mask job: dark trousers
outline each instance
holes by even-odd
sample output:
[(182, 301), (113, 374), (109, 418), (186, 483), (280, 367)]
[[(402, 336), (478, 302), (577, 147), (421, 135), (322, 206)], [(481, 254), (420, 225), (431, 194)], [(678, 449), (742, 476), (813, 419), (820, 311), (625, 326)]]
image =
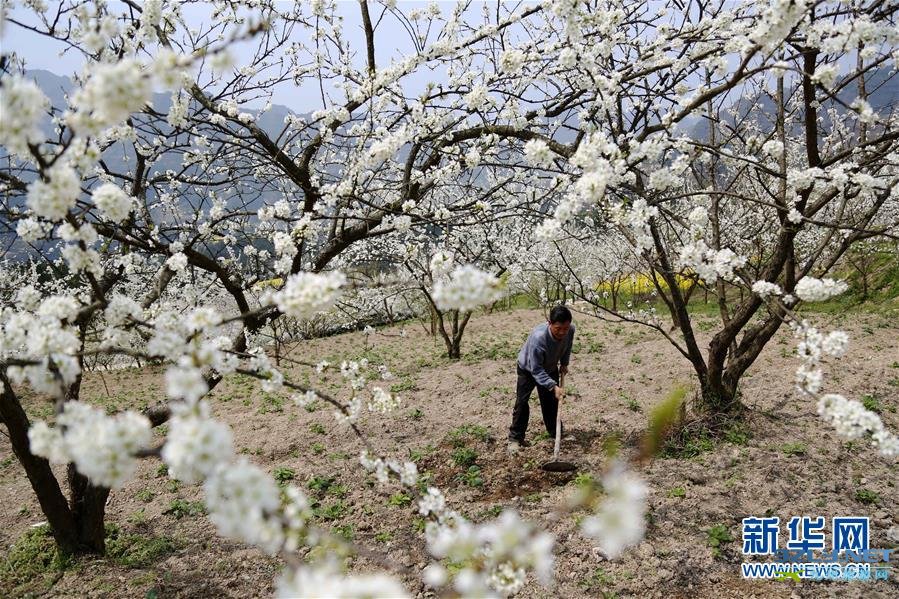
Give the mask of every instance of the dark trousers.
[[(509, 440), (524, 441), (529, 419), (529, 400), (533, 390), (537, 388), (543, 419), (547, 431), (551, 437), (555, 438), (555, 430), (558, 407), (558, 402), (553, 392), (537, 384), (532, 374), (518, 366), (517, 371), (517, 393), (516, 401), (513, 411), (512, 424), (509, 430)], [(549, 376), (558, 384), (559, 378), (559, 372), (548, 372)]]

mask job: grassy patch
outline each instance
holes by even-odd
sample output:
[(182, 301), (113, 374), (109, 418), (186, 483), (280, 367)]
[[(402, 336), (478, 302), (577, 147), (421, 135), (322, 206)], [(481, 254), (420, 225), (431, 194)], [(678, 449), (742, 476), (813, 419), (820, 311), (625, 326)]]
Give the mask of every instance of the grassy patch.
[(391, 393), (399, 393), (407, 391), (411, 391), (416, 389), (416, 382), (409, 377), (405, 377), (400, 381), (391, 385), (390, 390)]
[(273, 476), (277, 482), (281, 485), (286, 485), (289, 481), (294, 480), (296, 476), (296, 472), (291, 468), (283, 466), (274, 469)]
[(686, 491), (684, 487), (678, 486), (679, 487), (674, 487), (668, 491), (668, 497), (673, 498), (682, 498), (686, 496)]
[(880, 503), (881, 499), (878, 493), (874, 491), (867, 489), (858, 489), (855, 494), (855, 499), (860, 502), (867, 505), (876, 504)]
[(178, 549), (178, 545), (173, 539), (164, 536), (160, 537), (125, 533), (114, 525), (106, 525), (106, 543), (107, 557), (126, 567), (133, 568), (144, 568), (149, 566)]
[(71, 566), (73, 560), (58, 553), (48, 525), (43, 525), (29, 530), (13, 544), (6, 557), (0, 564), (0, 595), (9, 596), (17, 596), (48, 591), (65, 569)]
[(202, 501), (188, 501), (179, 498), (171, 501), (169, 507), (162, 514), (171, 515), (177, 519), (180, 519), (186, 516), (196, 516), (205, 514), (205, 507)]
[(717, 558), (721, 556), (721, 549), (723, 545), (733, 540), (725, 524), (717, 524), (707, 529), (707, 544), (711, 549), (713, 557)]
[(483, 486), (484, 482), (480, 468), (475, 465), (471, 465), (465, 472), (460, 475), (460, 478), (465, 485), (472, 487), (479, 487)]
[(710, 435), (704, 431), (697, 432), (676, 436), (668, 440), (662, 450), (661, 455), (667, 458), (691, 458), (714, 449), (714, 441)]
[(453, 451), (451, 458), (454, 464), (459, 467), (466, 468), (474, 464), (478, 456), (477, 452), (473, 449), (466, 447), (459, 447)]
[(573, 479), (573, 483), (577, 486), (587, 488), (593, 487), (596, 483), (595, 479), (592, 474), (588, 473), (580, 473)]
[(307, 484), (308, 488), (316, 491), (327, 492), (330, 487), (335, 483), (335, 477), (317, 476), (313, 476)]
[(453, 446), (457, 447), (461, 447), (465, 445), (466, 441), (472, 439), (480, 441), (485, 441), (489, 440), (491, 436), (488, 430), (483, 426), (479, 425), (465, 424), (449, 432), (448, 437)]
[(154, 492), (148, 488), (144, 488), (139, 491), (135, 494), (135, 498), (145, 503), (149, 503), (155, 496)]
[(867, 394), (862, 397), (862, 403), (865, 408), (870, 411), (874, 412), (878, 414), (882, 413), (882, 406), (880, 401), (877, 397), (873, 395)]
[(501, 514), (504, 509), (502, 505), (496, 505), (481, 511), (477, 515), (477, 519), (493, 519), (497, 517)]
[(613, 577), (602, 568), (596, 568), (590, 576), (583, 579), (579, 582), (579, 586), (585, 591), (592, 592), (598, 591), (607, 586), (613, 582)]
[(399, 507), (405, 507), (411, 504), (412, 500), (412, 497), (402, 492), (400, 492), (393, 495), (389, 498), (388, 503), (390, 506)]
[(353, 524), (344, 524), (332, 528), (332, 533), (339, 537), (340, 537), (349, 542), (353, 542), (355, 535), (355, 530)]
[(337, 520), (345, 516), (349, 512), (349, 508), (343, 500), (339, 500), (334, 503), (324, 506), (320, 505), (313, 508), (313, 512), (320, 518), (324, 520)]
[(432, 445), (427, 445), (423, 448), (419, 449), (409, 449), (409, 460), (417, 464), (424, 458), (434, 452), (436, 448)]
[(797, 456), (806, 455), (807, 451), (807, 447), (804, 443), (796, 442), (792, 443), (785, 444), (781, 446), (781, 450), (785, 455), (790, 456)]
[(374, 538), (377, 542), (386, 543), (393, 539), (392, 533), (386, 531), (382, 531), (384, 532), (377, 533)]

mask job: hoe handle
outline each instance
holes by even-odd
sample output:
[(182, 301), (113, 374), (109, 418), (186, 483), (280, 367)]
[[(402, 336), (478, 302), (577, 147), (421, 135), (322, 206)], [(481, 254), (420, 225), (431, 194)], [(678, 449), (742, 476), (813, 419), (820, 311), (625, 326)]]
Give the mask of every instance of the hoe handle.
[[(558, 461), (559, 454), (560, 450), (561, 430), (561, 424), (560, 411), (557, 403), (556, 428), (556, 432), (554, 450), (553, 461)], [(564, 383), (564, 375), (560, 375), (559, 387), (563, 389)]]

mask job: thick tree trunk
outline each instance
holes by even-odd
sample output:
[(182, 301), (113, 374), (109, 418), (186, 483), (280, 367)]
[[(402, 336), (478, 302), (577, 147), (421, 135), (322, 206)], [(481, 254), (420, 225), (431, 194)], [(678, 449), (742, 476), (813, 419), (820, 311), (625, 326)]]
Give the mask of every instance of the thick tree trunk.
[(67, 554), (75, 554), (80, 552), (79, 537), (74, 517), (47, 460), (31, 454), (27, 433), (30, 425), (27, 417), (4, 374), (0, 373), (2, 380), (2, 393), (0, 393), (0, 417), (6, 426), (13, 451), (25, 471), (43, 513), (46, 517), (59, 550)]
[(705, 376), (699, 375), (700, 389), (700, 411), (703, 416), (713, 420), (726, 419), (738, 416), (742, 411), (743, 407), (736, 394), (736, 385), (728, 383), (723, 377), (717, 377), (717, 380), (706, 374)]
[(89, 482), (87, 478), (77, 472), (73, 464), (68, 464), (67, 475), (70, 488), (70, 505), (75, 524), (79, 546), (78, 553), (87, 554), (105, 554), (105, 529), (104, 525), (105, 511), (105, 505), (110, 492), (108, 488), (95, 486)]

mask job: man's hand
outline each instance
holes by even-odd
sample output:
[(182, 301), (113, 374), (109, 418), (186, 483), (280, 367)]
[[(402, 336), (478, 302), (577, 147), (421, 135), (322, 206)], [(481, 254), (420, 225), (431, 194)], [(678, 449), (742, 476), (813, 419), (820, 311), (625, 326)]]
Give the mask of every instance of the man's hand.
[(567, 365), (560, 365), (560, 366), (559, 370), (561, 375), (567, 375), (569, 371), (569, 369)]
[(564, 390), (561, 386), (556, 385), (553, 389), (554, 394), (557, 401), (561, 400), (564, 396)]

